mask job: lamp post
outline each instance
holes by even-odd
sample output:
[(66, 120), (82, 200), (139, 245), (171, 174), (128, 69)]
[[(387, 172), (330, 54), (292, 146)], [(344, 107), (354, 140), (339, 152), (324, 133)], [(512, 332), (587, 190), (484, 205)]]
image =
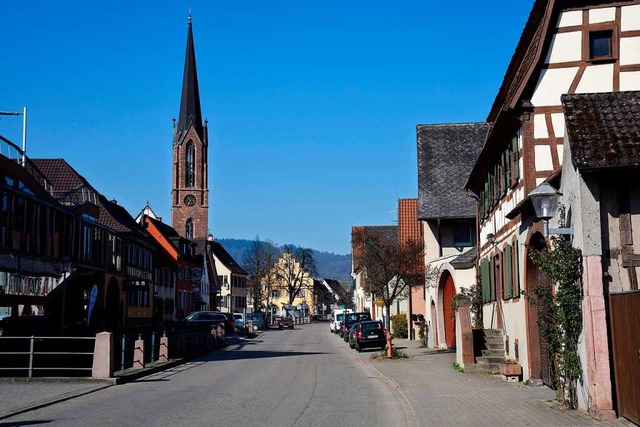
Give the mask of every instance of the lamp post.
[(535, 212), (537, 218), (543, 220), (543, 234), (546, 239), (549, 234), (573, 234), (573, 228), (561, 228), (549, 229), (548, 221), (555, 216), (558, 204), (558, 196), (563, 195), (548, 183), (542, 183), (532, 191), (529, 195), (533, 204)]
[(61, 322), (60, 333), (62, 337), (64, 335), (65, 321), (66, 296), (66, 281), (67, 275), (70, 271), (71, 263), (69, 257), (64, 256), (60, 263), (60, 267), (63, 274), (63, 279), (61, 284), (62, 288), (62, 307)]

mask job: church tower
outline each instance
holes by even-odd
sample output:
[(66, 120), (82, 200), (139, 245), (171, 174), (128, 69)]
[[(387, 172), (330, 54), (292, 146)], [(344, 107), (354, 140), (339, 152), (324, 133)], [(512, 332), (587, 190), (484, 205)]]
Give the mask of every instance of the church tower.
[(176, 124), (174, 117), (173, 152), (172, 227), (182, 236), (191, 239), (206, 238), (208, 234), (208, 138), (207, 121), (203, 126), (199, 92), (191, 18), (189, 14), (186, 52), (179, 117)]

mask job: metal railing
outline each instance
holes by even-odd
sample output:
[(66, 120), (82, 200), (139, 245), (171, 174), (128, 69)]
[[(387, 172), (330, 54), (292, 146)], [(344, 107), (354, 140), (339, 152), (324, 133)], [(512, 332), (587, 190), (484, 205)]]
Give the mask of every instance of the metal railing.
[[(92, 341), (90, 346), (91, 350), (96, 337), (47, 337), (31, 336), (29, 337), (0, 337), (0, 341), (3, 345), (0, 349), (0, 355), (4, 358), (8, 357), (13, 359), (0, 364), (0, 371), (19, 371), (26, 372), (29, 378), (33, 377), (36, 371), (53, 373), (62, 372), (70, 372), (79, 373), (89, 377), (92, 369), (93, 351), (86, 351), (89, 344), (84, 342)], [(61, 347), (67, 349), (71, 348), (78, 351), (51, 351)], [(24, 347), (28, 342), (28, 350)], [(22, 365), (28, 360), (27, 366)]]
[(21, 148), (0, 134), (0, 154), (22, 165), (33, 178), (38, 181), (39, 184), (43, 186), (46, 191), (53, 195), (54, 191), (52, 184), (24, 153)]

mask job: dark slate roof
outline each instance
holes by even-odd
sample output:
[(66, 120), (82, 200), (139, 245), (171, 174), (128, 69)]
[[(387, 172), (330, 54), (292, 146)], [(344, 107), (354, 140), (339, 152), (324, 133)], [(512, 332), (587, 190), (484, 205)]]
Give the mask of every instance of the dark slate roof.
[(220, 243), (215, 241), (210, 242), (214, 256), (219, 259), (221, 263), (227, 267), (232, 273), (243, 275), (249, 275), (231, 256), (224, 248)]
[(177, 134), (179, 138), (187, 132), (192, 124), (195, 126), (198, 136), (202, 139), (203, 134), (202, 117), (197, 74), (195, 52), (191, 20), (190, 16), (188, 26), (188, 32), (185, 59), (181, 100), (179, 116), (177, 126)]
[(474, 247), (467, 251), (463, 253), (451, 261), (450, 260), (450, 264), (457, 269), (462, 269), (474, 267), (477, 256), (477, 249), (478, 248)]
[(636, 91), (588, 94), (563, 95), (562, 100), (566, 121), (566, 127), (569, 138), (573, 164), (580, 169), (589, 169), (635, 167), (640, 166), (640, 92)]
[(488, 123), (464, 123), (460, 124), (417, 125), (418, 165), (418, 215), (420, 220), (444, 218), (471, 218), (475, 216), (475, 209), (474, 200), (466, 194), (464, 187), (469, 174), (483, 146), (488, 128)]

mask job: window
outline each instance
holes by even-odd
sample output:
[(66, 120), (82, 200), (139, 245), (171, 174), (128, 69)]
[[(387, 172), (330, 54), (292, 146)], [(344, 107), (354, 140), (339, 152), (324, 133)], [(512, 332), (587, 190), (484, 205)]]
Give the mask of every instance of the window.
[(185, 237), (189, 239), (193, 239), (193, 222), (191, 218), (190, 218), (186, 221), (185, 232)]
[(472, 244), (472, 232), (471, 228), (472, 228), (470, 223), (456, 223), (454, 230), (454, 246), (458, 247), (461, 246), (467, 246)]
[(609, 30), (593, 31), (589, 33), (589, 59), (594, 60), (611, 59), (614, 57), (613, 50), (613, 30)]
[(482, 298), (484, 303), (491, 301), (491, 294), (490, 290), (491, 286), (490, 275), (490, 267), (489, 260), (486, 258), (481, 260), (480, 267), (480, 275), (482, 290)]
[(486, 179), (479, 195), (478, 206), (478, 213), (481, 220), (485, 218), (508, 192), (510, 188), (517, 186), (520, 177), (518, 143), (521, 131), (519, 129), (512, 137), (492, 166), (488, 170)]
[(185, 187), (194, 187), (194, 145), (192, 141), (188, 141), (186, 148), (186, 166)]
[(503, 284), (504, 283), (503, 299), (511, 299), (513, 296), (513, 278), (514, 274), (513, 267), (513, 261), (512, 246), (508, 244), (505, 249), (504, 256), (505, 264)]
[(512, 254), (512, 298), (519, 298), (521, 293), (519, 278), (519, 267), (518, 244), (518, 240), (513, 241)]

